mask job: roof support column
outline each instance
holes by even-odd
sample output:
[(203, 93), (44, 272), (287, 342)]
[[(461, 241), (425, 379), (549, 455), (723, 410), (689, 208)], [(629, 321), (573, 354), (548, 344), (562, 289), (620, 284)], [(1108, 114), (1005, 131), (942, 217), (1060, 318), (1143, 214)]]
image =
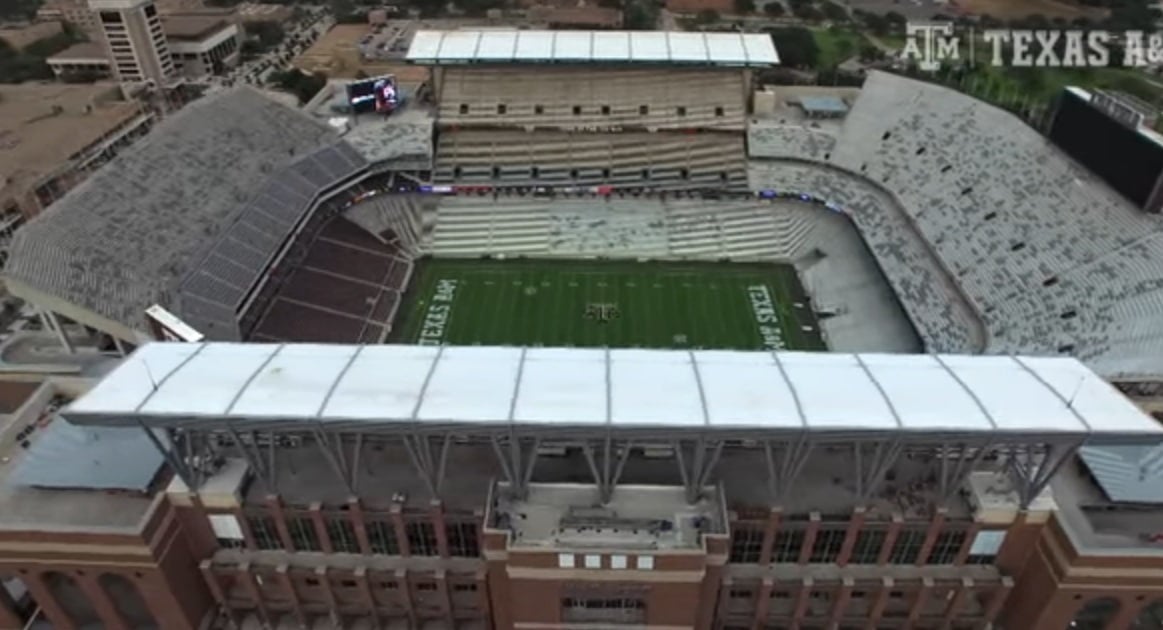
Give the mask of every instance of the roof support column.
[(947, 503), (958, 491), (966, 479), (977, 467), (985, 456), (992, 450), (993, 439), (992, 437), (985, 443), (979, 445), (975, 448), (972, 444), (964, 443), (955, 446), (945, 443), (940, 446), (938, 455), (941, 459), (941, 469), (938, 477), (940, 504)]
[(633, 441), (627, 441), (618, 446), (608, 433), (602, 441), (602, 449), (599, 460), (592, 443), (588, 440), (584, 441), (582, 447), (583, 452), (599, 491), (599, 497), (602, 505), (608, 505), (612, 499), (612, 495), (620, 479), (633, 445)]
[[(441, 490), (445, 474), (449, 452), (451, 448), (452, 438), (451, 433), (438, 437), (416, 433), (410, 435), (406, 434), (402, 436), (403, 443), (408, 454), (430, 494), (430, 500), (441, 500)], [(434, 451), (434, 439), (439, 441), (438, 452)]]
[(871, 453), (866, 452), (866, 444), (858, 442), (855, 446), (854, 461), (856, 468), (857, 494), (862, 502), (866, 502), (877, 492), (884, 481), (888, 472), (897, 461), (904, 450), (904, 442), (898, 436), (889, 441), (881, 441), (876, 443)]
[[(258, 452), (257, 432), (251, 432), (249, 446), (242, 438), (238, 431), (229, 421), (225, 421), (226, 428), (237, 450), (270, 494), (277, 494), (271, 481), (270, 474)], [(270, 438), (273, 444), (275, 435), (271, 434)]]
[(771, 440), (764, 442), (764, 450), (767, 467), (768, 482), (772, 505), (782, 506), (785, 498), (798, 478), (809, 458), (814, 446), (806, 432), (784, 445), (782, 458), (776, 456), (776, 442)]
[(347, 491), (349, 496), (356, 496), (347, 472), (347, 468), (342, 451), (342, 434), (337, 434), (333, 438), (328, 436), (321, 426), (317, 426), (311, 430), (315, 443)]
[(151, 442), (182, 481), (190, 492), (197, 492), (198, 485), (191, 471), (181, 457), (173, 452), (172, 446), (174, 442), (171, 431), (167, 430), (167, 437), (172, 447), (167, 448), (153, 431), (145, 425), (143, 421), (139, 419), (139, 425)]
[(718, 441), (711, 447), (705, 438), (699, 437), (691, 441), (691, 451), (689, 459), (686, 452), (686, 447), (683, 440), (674, 440), (673, 445), (676, 461), (679, 467), (686, 493), (686, 501), (690, 504), (696, 503), (701, 496), (703, 489), (709, 481), (718, 462), (724, 445), (722, 441)]
[(75, 354), (76, 350), (66, 332), (61, 325), (57, 315), (51, 310), (38, 308), (38, 310), (45, 328), (55, 333), (62, 345), (69, 354)]
[(1052, 443), (1046, 445), (1045, 452), (1040, 459), (1028, 447), (1022, 451), (1011, 449), (1008, 466), (1015, 478), (1022, 511), (1027, 509), (1047, 485), (1060, 468), (1076, 453), (1083, 441), (1079, 440), (1074, 442)]
[(520, 437), (513, 433), (507, 438), (507, 444), (503, 445), (501, 440), (494, 435), (491, 439), (491, 444), (509, 484), (509, 488), (515, 498), (523, 498), (527, 495), (528, 486), (531, 480), (539, 453), (541, 438), (537, 437), (531, 439), (528, 447), (523, 445)]

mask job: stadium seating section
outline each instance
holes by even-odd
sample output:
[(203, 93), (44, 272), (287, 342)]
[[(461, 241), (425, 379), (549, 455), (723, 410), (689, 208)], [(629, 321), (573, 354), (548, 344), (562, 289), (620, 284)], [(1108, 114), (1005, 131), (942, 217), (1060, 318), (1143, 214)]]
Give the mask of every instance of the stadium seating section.
[(702, 188), (746, 190), (746, 158), (743, 135), (722, 133), (627, 133), (619, 134), (464, 130), (455, 132), (446, 131), (439, 137), (435, 177), (438, 183), (477, 184), (517, 186), (585, 186), (608, 185), (623, 187), (647, 186), (659, 190)]
[[(807, 192), (841, 204), (849, 211), (892, 282), (930, 350), (944, 352), (1070, 354), (1081, 358), (1106, 377), (1124, 377), (1160, 373), (1163, 347), (1163, 224), (1157, 216), (1144, 214), (1054, 148), (1045, 138), (1010, 114), (948, 89), (877, 72), (869, 78), (840, 132), (827, 164), (805, 162), (819, 157), (804, 149), (789, 149), (783, 156), (796, 159), (759, 162), (751, 170), (753, 186)], [(785, 132), (801, 136), (786, 143), (791, 147), (808, 147), (813, 130), (786, 128)]]
[(445, 126), (505, 126), (572, 129), (590, 127), (611, 127), (660, 129), (712, 129), (740, 131), (744, 130), (746, 93), (743, 73), (739, 71), (689, 70), (551, 68), (494, 67), (490, 68), (444, 68), (440, 79), (439, 118)]

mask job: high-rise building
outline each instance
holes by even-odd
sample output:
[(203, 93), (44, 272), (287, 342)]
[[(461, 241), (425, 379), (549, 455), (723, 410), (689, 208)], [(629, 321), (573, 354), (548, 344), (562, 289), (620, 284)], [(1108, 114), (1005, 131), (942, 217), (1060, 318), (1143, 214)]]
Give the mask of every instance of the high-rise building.
[(162, 23), (153, 0), (89, 0), (89, 7), (98, 14), (98, 20), (106, 42), (113, 67), (114, 76), (124, 83), (135, 83), (152, 81), (157, 85), (167, 85), (175, 76), (176, 72)]

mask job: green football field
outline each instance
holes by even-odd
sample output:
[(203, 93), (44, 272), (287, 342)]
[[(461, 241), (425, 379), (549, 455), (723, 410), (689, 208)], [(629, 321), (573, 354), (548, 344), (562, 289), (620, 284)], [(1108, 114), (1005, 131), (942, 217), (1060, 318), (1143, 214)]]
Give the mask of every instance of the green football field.
[(390, 340), (404, 343), (474, 345), (606, 346), (610, 347), (821, 350), (826, 349), (793, 267), (785, 265), (763, 265), (521, 260), (515, 261), (427, 259), (420, 261), (395, 323)]

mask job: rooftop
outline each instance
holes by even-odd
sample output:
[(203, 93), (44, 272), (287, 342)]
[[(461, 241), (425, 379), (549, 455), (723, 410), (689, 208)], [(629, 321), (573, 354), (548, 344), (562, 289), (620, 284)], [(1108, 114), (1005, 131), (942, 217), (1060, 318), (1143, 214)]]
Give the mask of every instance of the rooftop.
[(120, 101), (118, 86), (111, 84), (75, 85), (26, 83), (18, 85), (0, 85), (0, 194), (21, 194), (41, 178), (66, 164), (70, 159), (96, 143), (106, 135), (141, 115), (136, 104)]
[(92, 42), (79, 42), (60, 52), (53, 55), (46, 60), (50, 63), (65, 63), (81, 61), (107, 61), (108, 57), (103, 46), (100, 44)]
[(800, 104), (805, 111), (816, 113), (844, 113), (848, 111), (848, 107), (840, 98), (833, 96), (805, 96), (800, 99)]
[(695, 505), (687, 504), (682, 486), (619, 486), (609, 505), (601, 506), (594, 486), (578, 484), (530, 484), (526, 498), (520, 500), (500, 499), (494, 511), (491, 526), (512, 531), (511, 548), (542, 547), (567, 550), (608, 549), (635, 551), (697, 548), (701, 543), (701, 534), (717, 532), (725, 518), (716, 492), (710, 492)]
[[(299, 155), (335, 141), (334, 133), (326, 126), (297, 111), (274, 102), (252, 88), (240, 87), (199, 100), (167, 119), (143, 139), (128, 148), (18, 232), (12, 246), (12, 256), (5, 271), (14, 294), (19, 294), (21, 285), (48, 294), (132, 329), (144, 328), (144, 310), (154, 304), (172, 305), (174, 285), (199, 261), (198, 257), (263, 189), (255, 183), (264, 181), (278, 168)], [(68, 313), (73, 319), (86, 317), (83, 313)], [(164, 180), (157, 180), (156, 173), (166, 173)], [(45, 139), (39, 136), (36, 143), (43, 146)]]
[(915, 434), (1086, 436), (1091, 443), (1153, 443), (1163, 440), (1163, 428), (1102, 379), (1072, 358), (759, 352), (470, 347), (151, 343), (142, 347), (66, 412), (73, 422), (115, 425), (140, 421), (155, 426), (172, 426), (209, 417), (238, 419), (269, 426), (312, 420), (339, 426), (459, 424), (487, 432), (516, 425), (594, 430), (601, 429), (685, 431), (800, 433), (804, 430), (847, 435), (896, 433)]
[(617, 31), (458, 30), (447, 31), (422, 30), (415, 34), (406, 58), (410, 62), (425, 65), (487, 63), (628, 63), (763, 67), (779, 64), (779, 58), (771, 38), (765, 34)]
[(168, 38), (183, 40), (202, 40), (228, 26), (228, 22), (222, 17), (210, 15), (166, 15), (161, 18), (163, 30)]
[[(67, 384), (50, 381), (40, 384), (22, 405), (11, 413), (0, 415), (0, 506), (0, 530), (74, 531), (119, 533), (137, 530), (153, 503), (153, 495), (139, 491), (111, 492), (90, 487), (95, 479), (99, 488), (119, 488), (126, 485), (123, 471), (152, 467), (150, 480), (160, 467), (149, 463), (160, 459), (155, 448), (104, 449), (102, 454), (89, 453), (80, 458), (77, 450), (63, 451), (58, 448), (80, 432), (88, 433), (90, 428), (75, 427), (56, 416), (56, 410), (84, 386), (80, 381), (71, 381)], [(29, 486), (29, 473), (45, 473), (57, 481), (68, 481), (60, 490)], [(36, 477), (36, 481), (50, 481), (50, 477)], [(95, 467), (90, 464), (101, 459), (102, 464)], [(101, 477), (88, 477), (100, 470)], [(100, 433), (109, 436), (107, 428)], [(127, 468), (121, 465), (132, 460)]]

